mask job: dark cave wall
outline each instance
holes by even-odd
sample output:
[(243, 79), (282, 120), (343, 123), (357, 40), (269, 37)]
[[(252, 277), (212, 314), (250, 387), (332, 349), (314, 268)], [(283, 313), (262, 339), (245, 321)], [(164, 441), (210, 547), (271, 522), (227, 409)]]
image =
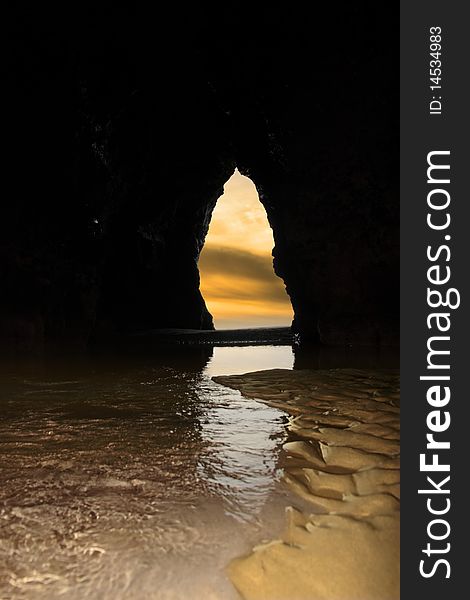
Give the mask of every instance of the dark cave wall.
[(396, 58), (393, 51), (395, 15), (367, 4), (344, 7), (344, 11), (318, 14), (318, 27), (304, 15), (274, 7), (258, 14), (237, 3), (218, 10), (160, 16), (157, 22), (126, 11), (80, 16), (61, 29), (44, 13), (20, 12), (12, 17), (7, 85), (9, 106), (5, 140), (9, 151), (6, 174), (12, 192), (3, 206), (0, 255), (0, 338), (9, 345), (36, 346), (46, 343), (80, 346), (125, 333), (164, 327), (212, 328), (212, 320), (200, 295), (197, 261), (215, 203), (236, 166), (254, 180), (274, 231), (274, 269), (285, 281), (295, 312), (294, 327), (304, 341), (335, 343), (388, 343), (396, 341), (398, 328), (398, 170)]

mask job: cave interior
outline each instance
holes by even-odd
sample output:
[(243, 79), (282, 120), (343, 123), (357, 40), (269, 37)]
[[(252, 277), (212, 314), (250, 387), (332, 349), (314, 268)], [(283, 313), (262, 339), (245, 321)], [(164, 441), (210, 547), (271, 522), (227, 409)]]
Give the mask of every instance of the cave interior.
[(390, 42), (397, 16), (394, 9), (362, 2), (316, 13), (314, 24), (306, 15), (288, 14), (280, 4), (258, 12), (230, 4), (219, 8), (186, 7), (182, 15), (161, 13), (156, 17), (125, 9), (73, 18), (58, 28), (43, 8), (18, 10), (10, 19), (12, 40), (8, 56), (6, 137), (8, 197), (4, 199), (0, 251), (0, 342), (29, 348), (49, 343), (82, 346), (134, 332), (168, 328), (212, 329), (214, 324), (199, 289), (198, 260), (216, 202), (236, 168), (254, 182), (274, 235), (273, 265), (276, 273), (284, 282), (294, 310), (293, 330), (301, 342), (317, 344), (396, 344), (398, 336), (399, 215), (398, 202), (398, 117), (394, 49)]

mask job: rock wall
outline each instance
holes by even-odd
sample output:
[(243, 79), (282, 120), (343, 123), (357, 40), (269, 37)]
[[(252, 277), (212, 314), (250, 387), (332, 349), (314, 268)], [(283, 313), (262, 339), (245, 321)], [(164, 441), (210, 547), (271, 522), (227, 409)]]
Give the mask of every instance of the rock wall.
[(197, 262), (215, 203), (236, 166), (256, 183), (275, 237), (274, 262), (276, 273), (284, 280), (295, 311), (294, 329), (303, 341), (334, 343), (388, 343), (396, 341), (398, 329), (398, 104), (395, 11), (366, 3), (318, 13), (314, 20), (300, 10), (261, 4), (258, 12), (243, 3), (230, 3), (219, 9), (180, 7), (178, 13), (153, 16), (119, 9), (69, 16), (19, 8), (9, 19), (7, 98), (9, 103), (4, 137), (8, 153), (6, 172), (9, 194), (3, 204), (0, 250), (0, 337), (4, 343), (35, 347), (44, 343), (83, 345), (123, 333), (162, 327), (213, 328), (212, 321), (199, 291)]

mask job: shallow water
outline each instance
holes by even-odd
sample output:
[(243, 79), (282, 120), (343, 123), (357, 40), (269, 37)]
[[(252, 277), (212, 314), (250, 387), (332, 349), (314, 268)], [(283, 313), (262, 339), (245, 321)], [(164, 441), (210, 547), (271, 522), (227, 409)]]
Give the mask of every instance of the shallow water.
[(2, 369), (0, 444), (2, 459), (0, 486), (0, 596), (3, 600), (18, 598), (229, 598), (238, 597), (223, 571), (228, 562), (264, 539), (271, 539), (282, 526), (284, 507), (293, 500), (279, 483), (278, 453), (286, 437), (284, 413), (213, 382), (211, 376), (293, 366), (293, 353), (287, 345), (169, 350), (152, 357), (121, 357), (110, 362), (101, 358), (8, 365)]

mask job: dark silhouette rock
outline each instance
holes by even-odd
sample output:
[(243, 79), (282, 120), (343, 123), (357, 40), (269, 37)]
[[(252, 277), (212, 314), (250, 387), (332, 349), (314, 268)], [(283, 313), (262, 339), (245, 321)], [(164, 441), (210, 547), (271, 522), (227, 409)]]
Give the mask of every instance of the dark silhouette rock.
[(257, 8), (231, 3), (215, 9), (181, 7), (173, 14), (148, 15), (116, 10), (72, 16), (48, 14), (44, 8), (19, 10), (9, 18), (6, 128), (7, 176), (10, 191), (2, 206), (0, 262), (0, 339), (28, 347), (48, 343), (80, 345), (126, 333), (166, 327), (210, 329), (214, 326), (200, 293), (197, 262), (217, 198), (236, 167), (255, 182), (275, 235), (274, 268), (285, 283), (295, 311), (294, 329), (304, 341), (335, 343), (394, 343), (398, 334), (398, 69), (395, 8), (345, 2), (340, 10), (322, 10), (313, 21), (307, 12), (268, 5)]

